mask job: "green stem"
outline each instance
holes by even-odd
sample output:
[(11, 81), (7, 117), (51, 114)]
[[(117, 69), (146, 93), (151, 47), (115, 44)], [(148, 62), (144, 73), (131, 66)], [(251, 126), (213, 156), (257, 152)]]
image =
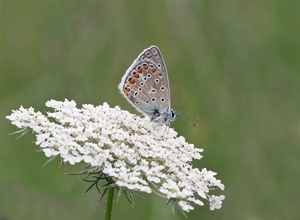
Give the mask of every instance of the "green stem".
[(112, 212), (113, 203), (114, 193), (115, 187), (110, 187), (108, 190), (108, 192), (106, 204), (105, 216), (105, 220), (111, 220)]

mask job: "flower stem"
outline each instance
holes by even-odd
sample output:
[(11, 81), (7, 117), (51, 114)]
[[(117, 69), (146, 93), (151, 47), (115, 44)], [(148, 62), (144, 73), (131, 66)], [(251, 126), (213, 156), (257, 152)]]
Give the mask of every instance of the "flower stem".
[(112, 213), (113, 201), (115, 187), (110, 187), (108, 190), (108, 192), (106, 204), (105, 216), (105, 220), (111, 220)]

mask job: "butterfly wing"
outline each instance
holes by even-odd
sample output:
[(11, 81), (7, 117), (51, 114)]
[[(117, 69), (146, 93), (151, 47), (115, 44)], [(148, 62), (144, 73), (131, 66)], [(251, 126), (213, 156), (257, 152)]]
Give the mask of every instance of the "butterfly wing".
[(143, 113), (147, 115), (153, 115), (157, 111), (160, 113), (164, 112), (170, 109), (170, 91), (167, 70), (162, 56), (159, 50), (156, 46), (151, 46), (143, 51), (137, 58), (133, 63), (127, 70), (123, 77), (121, 82), (118, 86), (121, 92), (128, 101), (138, 110)]

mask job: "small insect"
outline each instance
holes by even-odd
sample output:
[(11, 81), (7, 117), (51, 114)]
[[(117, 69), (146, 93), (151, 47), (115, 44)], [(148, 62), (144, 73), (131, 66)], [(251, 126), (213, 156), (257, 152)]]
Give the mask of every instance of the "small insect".
[(121, 82), (118, 86), (119, 89), (129, 103), (130, 103), (139, 111), (145, 115), (150, 117), (151, 121), (166, 124), (168, 125), (175, 120), (178, 115), (177, 111), (170, 108), (170, 90), (167, 70), (163, 58), (157, 46), (151, 46), (142, 52), (128, 69), (122, 78)]

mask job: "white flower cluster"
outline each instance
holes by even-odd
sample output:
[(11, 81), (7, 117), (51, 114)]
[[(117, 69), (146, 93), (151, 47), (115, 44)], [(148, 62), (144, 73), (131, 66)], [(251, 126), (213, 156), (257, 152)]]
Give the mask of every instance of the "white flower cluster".
[(36, 134), (36, 144), (40, 146), (47, 157), (53, 157), (58, 155), (66, 162), (73, 164), (83, 162), (97, 168), (112, 178), (118, 186), (150, 193), (156, 189), (167, 198), (176, 200), (181, 208), (187, 212), (193, 209), (192, 204), (203, 205), (202, 199), (208, 200), (211, 210), (220, 209), (224, 196), (209, 195), (209, 191), (216, 188), (224, 189), (224, 185), (215, 178), (216, 173), (203, 168), (202, 170), (193, 167), (190, 163), (193, 159), (201, 159), (202, 149), (195, 148), (193, 144), (187, 143), (183, 137), (177, 137), (177, 133), (171, 128), (153, 123), (146, 118), (141, 118), (117, 107), (111, 109), (107, 103), (96, 107), (88, 104), (79, 109), (74, 101), (59, 101), (51, 100), (46, 103), (47, 107), (53, 108), (54, 112), (47, 112), (47, 117), (40, 112), (35, 112), (33, 108), (20, 108), (7, 117), (13, 124), (22, 129), (31, 128)]

